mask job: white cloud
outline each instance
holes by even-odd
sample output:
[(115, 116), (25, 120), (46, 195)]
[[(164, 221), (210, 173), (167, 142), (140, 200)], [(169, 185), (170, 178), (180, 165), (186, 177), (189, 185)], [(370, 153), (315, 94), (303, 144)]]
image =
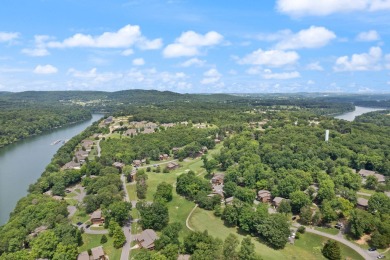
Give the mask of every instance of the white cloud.
[(263, 71), (262, 77), (265, 79), (269, 79), (284, 80), (298, 78), (300, 77), (300, 73), (296, 71), (291, 72), (273, 73), (271, 70), (267, 69)]
[(34, 37), (35, 47), (31, 49), (30, 48), (26, 48), (22, 49), (21, 53), (28, 55), (28, 56), (39, 57), (50, 55), (49, 51), (46, 49), (45, 42), (46, 41), (50, 39), (50, 36), (46, 35), (35, 35)]
[(144, 49), (156, 49), (161, 48), (162, 44), (162, 40), (160, 39), (150, 40), (152, 41), (147, 40), (142, 34), (139, 26), (135, 25), (127, 25), (115, 32), (105, 32), (101, 35), (93, 36), (79, 33), (74, 35), (71, 37), (66, 39), (61, 42), (57, 41), (52, 41), (47, 43), (47, 46), (51, 48), (72, 48), (79, 47), (102, 48), (127, 48), (136, 44), (139, 48)]
[(322, 71), (324, 70), (322, 66), (321, 66), (319, 62), (315, 62), (308, 64), (306, 67), (307, 70), (318, 71)]
[(386, 10), (390, 9), (390, 0), (314, 0), (277, 0), (277, 9), (281, 12), (289, 15), (296, 16), (303, 16), (307, 15), (320, 16), (324, 16), (329, 15), (335, 13), (345, 13), (355, 11), (373, 11)]
[(276, 48), (284, 50), (289, 49), (312, 48), (319, 48), (324, 46), (328, 44), (332, 40), (336, 38), (335, 33), (329, 30), (324, 27), (311, 26), (309, 29), (302, 30), (295, 34), (291, 34), (284, 36), (286, 37), (276, 44)]
[(219, 73), (217, 69), (213, 68), (203, 73), (204, 77), (201, 81), (201, 84), (205, 85), (214, 84), (218, 83), (220, 80), (222, 75)]
[(33, 72), (37, 74), (54, 74), (58, 72), (58, 69), (55, 67), (49, 64), (45, 65), (40, 65), (36, 66), (36, 67)]
[(262, 71), (261, 67), (252, 67), (247, 70), (246, 71), (247, 74), (252, 75), (257, 75), (261, 73)]
[(294, 64), (298, 61), (299, 55), (294, 51), (273, 50), (265, 51), (261, 50), (263, 49), (259, 49), (246, 56), (238, 61), (239, 64), (262, 65), (270, 66), (273, 67), (277, 67)]
[(47, 50), (42, 48), (43, 49), (38, 48), (34, 49), (30, 49), (26, 48), (21, 50), (22, 53), (28, 55), (28, 56), (39, 57), (46, 56), (50, 54)]
[(19, 38), (20, 34), (16, 32), (0, 32), (0, 42), (10, 42), (18, 38)]
[(123, 56), (129, 56), (133, 54), (134, 54), (134, 53), (133, 49), (127, 49), (121, 52), (122, 57)]
[(195, 56), (200, 54), (201, 47), (213, 46), (220, 44), (223, 40), (223, 36), (215, 31), (211, 31), (203, 35), (197, 33), (193, 31), (189, 31), (182, 33), (180, 37), (175, 40), (175, 43), (167, 45), (163, 52), (163, 57), (170, 58), (186, 56)]
[(363, 32), (359, 33), (356, 38), (357, 41), (365, 41), (367, 42), (372, 41), (376, 41), (380, 39), (380, 37), (376, 30), (369, 30), (371, 31)]
[(69, 69), (67, 74), (72, 76), (72, 77), (80, 79), (87, 80), (87, 84), (94, 84), (94, 85), (112, 81), (118, 79), (123, 78), (123, 74), (121, 73), (108, 72), (102, 73), (98, 73), (96, 68), (92, 68), (91, 70), (87, 71), (79, 71), (72, 68), (70, 69)]
[(382, 57), (382, 51), (380, 47), (371, 47), (368, 53), (354, 54), (350, 57), (346, 56), (339, 57), (336, 61), (334, 68), (335, 71), (357, 71), (380, 70), (382, 67), (380, 63)]
[(197, 58), (192, 58), (180, 64), (181, 67), (187, 67), (196, 66), (201, 67), (205, 65), (206, 63), (206, 61), (205, 60), (201, 60)]
[(137, 59), (133, 59), (132, 64), (136, 66), (141, 66), (145, 64), (145, 62), (143, 58), (135, 58)]

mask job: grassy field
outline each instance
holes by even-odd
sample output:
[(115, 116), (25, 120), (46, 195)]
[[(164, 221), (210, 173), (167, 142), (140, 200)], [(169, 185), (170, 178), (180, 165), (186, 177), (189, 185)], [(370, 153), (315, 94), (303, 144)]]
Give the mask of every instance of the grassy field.
[(337, 235), (339, 232), (339, 230), (335, 228), (318, 227), (317, 227), (314, 227), (314, 229), (319, 231), (333, 235)]
[[(103, 235), (95, 235), (87, 234), (83, 233), (82, 236), (84, 244), (83, 245), (79, 247), (79, 252), (87, 251), (87, 250), (101, 245), (100, 241), (102, 236)], [(119, 249), (115, 249), (113, 245), (113, 239), (107, 235), (106, 235), (108, 239), (107, 243), (103, 244), (104, 253), (108, 255), (110, 259), (120, 259), (121, 253), (121, 248)]]
[(370, 194), (372, 195), (376, 192), (373, 190), (369, 190), (362, 187), (363, 188), (359, 188), (361, 189), (357, 192), (359, 192)]
[[(322, 256), (321, 251), (323, 244), (328, 239), (312, 234), (305, 233), (307, 234), (302, 235), (300, 239), (297, 239), (294, 245), (287, 244), (283, 250), (275, 250), (258, 241), (258, 240), (254, 238), (251, 240), (255, 243), (255, 251), (265, 259), (277, 260), (278, 259), (326, 259)], [(196, 230), (202, 231), (207, 230), (209, 234), (224, 240), (230, 233), (235, 233), (241, 241), (245, 236), (245, 234), (240, 234), (238, 228), (229, 228), (224, 225), (222, 220), (214, 216), (213, 212), (204, 210), (197, 208), (191, 217), (190, 222), (190, 226)], [(340, 245), (342, 250), (343, 258), (341, 259), (364, 259), (350, 248)]]

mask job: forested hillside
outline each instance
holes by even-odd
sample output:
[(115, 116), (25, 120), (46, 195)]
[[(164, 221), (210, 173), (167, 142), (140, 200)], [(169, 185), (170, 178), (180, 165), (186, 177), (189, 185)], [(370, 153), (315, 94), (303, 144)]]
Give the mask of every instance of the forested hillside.
[(376, 111), (364, 114), (357, 117), (355, 119), (356, 122), (369, 123), (371, 123), (380, 126), (390, 126), (390, 110), (384, 110), (382, 111)]

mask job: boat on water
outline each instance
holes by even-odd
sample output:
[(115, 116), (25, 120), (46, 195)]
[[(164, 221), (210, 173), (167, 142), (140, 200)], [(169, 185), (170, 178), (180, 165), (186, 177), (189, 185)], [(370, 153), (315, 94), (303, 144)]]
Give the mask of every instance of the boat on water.
[(58, 140), (57, 140), (51, 143), (51, 145), (55, 145), (61, 142), (61, 139), (60, 139)]

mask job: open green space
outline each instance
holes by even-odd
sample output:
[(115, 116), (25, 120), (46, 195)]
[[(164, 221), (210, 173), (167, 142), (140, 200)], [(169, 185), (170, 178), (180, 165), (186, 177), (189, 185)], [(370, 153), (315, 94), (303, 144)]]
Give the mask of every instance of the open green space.
[[(81, 252), (86, 251), (93, 248), (101, 245), (100, 241), (102, 236), (103, 235), (99, 235), (85, 234), (86, 233), (82, 234), (83, 241), (83, 245), (79, 247), (78, 251)], [(119, 249), (114, 248), (113, 243), (113, 239), (107, 235), (106, 236), (108, 240), (104, 245), (103, 243), (103, 248), (106, 255), (108, 255), (110, 259), (120, 259), (121, 253), (121, 248)]]
[(318, 227), (317, 227), (314, 227), (314, 229), (319, 231), (333, 235), (337, 235), (339, 232), (339, 230), (335, 228)]
[[(327, 239), (314, 234), (304, 233), (306, 234), (301, 235), (300, 239), (296, 239), (294, 245), (288, 244), (286, 246), (283, 250), (275, 250), (265, 245), (255, 238), (252, 239), (255, 245), (256, 252), (264, 258), (262, 259), (325, 259), (320, 252)], [(240, 242), (244, 238), (246, 234), (242, 234), (237, 228), (230, 228), (225, 226), (220, 218), (214, 216), (213, 212), (197, 208), (192, 215), (189, 222), (190, 226), (196, 230), (201, 231), (207, 230), (210, 235), (217, 237), (223, 240), (231, 233), (236, 234), (239, 238)], [(360, 255), (350, 248), (340, 244), (342, 255), (342, 259), (363, 259)]]

